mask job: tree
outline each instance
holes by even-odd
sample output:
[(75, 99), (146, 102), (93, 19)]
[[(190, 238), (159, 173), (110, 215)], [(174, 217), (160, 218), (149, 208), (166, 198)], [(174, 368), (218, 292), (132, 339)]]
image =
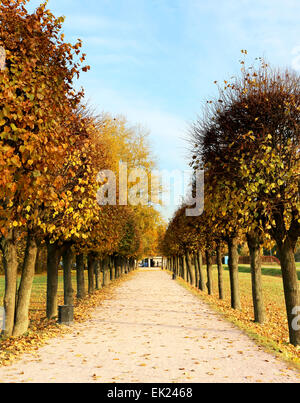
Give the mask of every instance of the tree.
[[(39, 209), (35, 206), (41, 206), (50, 198), (55, 199), (55, 193), (49, 195), (47, 185), (54, 167), (63, 165), (65, 146), (65, 132), (72, 119), (73, 111), (82, 97), (82, 93), (73, 91), (72, 83), (80, 70), (79, 63), (74, 60), (74, 55), (84, 61), (84, 55), (80, 55), (81, 41), (73, 45), (65, 42), (61, 30), (63, 18), (57, 18), (42, 4), (30, 15), (25, 8), (28, 0), (3, 0), (1, 4), (0, 27), (0, 45), (6, 50), (6, 67), (0, 73), (0, 171), (1, 175), (0, 190), (1, 199), (0, 210), (0, 227), (2, 235), (1, 242), (5, 265), (6, 281), (5, 302), (6, 318), (5, 335), (18, 335), (27, 330), (28, 320), (28, 305), (35, 264), (38, 240), (35, 231), (35, 224)], [(27, 233), (28, 239), (17, 306), (13, 305), (16, 298), (16, 233)]]
[(204, 160), (214, 162), (214, 172), (222, 178), (230, 193), (231, 200), (242, 200), (244, 205), (237, 209), (240, 215), (239, 223), (244, 227), (247, 234), (248, 244), (251, 256), (253, 284), (253, 296), (256, 320), (261, 321), (265, 318), (262, 302), (260, 261), (259, 256), (263, 241), (262, 234), (271, 236), (276, 242), (280, 255), (291, 344), (299, 345), (300, 332), (293, 325), (296, 318), (295, 307), (299, 305), (299, 289), (294, 257), (294, 251), (299, 235), (299, 124), (299, 77), (296, 73), (275, 71), (262, 61), (258, 69), (243, 69), (242, 78), (230, 83), (225, 82), (225, 89), (220, 88), (220, 98), (212, 103), (208, 129), (202, 138), (202, 129), (198, 132), (202, 148), (200, 153)]

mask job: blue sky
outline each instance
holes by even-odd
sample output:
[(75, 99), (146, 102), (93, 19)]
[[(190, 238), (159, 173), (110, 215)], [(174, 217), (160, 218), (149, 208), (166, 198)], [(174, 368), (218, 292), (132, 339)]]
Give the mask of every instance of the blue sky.
[[(206, 100), (216, 94), (215, 80), (221, 81), (237, 74), (240, 68), (241, 49), (247, 49), (249, 54), (248, 58), (250, 62), (260, 56), (266, 57), (268, 61), (275, 65), (300, 67), (300, 0), (110, 0), (49, 0), (49, 7), (55, 14), (66, 16), (65, 33), (69, 40), (83, 39), (84, 49), (88, 55), (87, 61), (91, 66), (91, 72), (82, 75), (80, 83), (86, 90), (87, 97), (98, 110), (125, 115), (133, 124), (140, 123), (150, 131), (150, 141), (162, 169), (187, 169), (187, 144), (185, 138), (189, 125), (197, 116)], [(30, 5), (35, 6), (40, 1), (32, 0)]]

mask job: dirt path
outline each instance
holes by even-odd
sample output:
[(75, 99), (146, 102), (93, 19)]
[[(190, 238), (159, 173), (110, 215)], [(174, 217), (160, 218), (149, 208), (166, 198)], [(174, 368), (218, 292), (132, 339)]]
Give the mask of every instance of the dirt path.
[(131, 279), (120, 286), (113, 299), (105, 301), (94, 313), (93, 319), (83, 324), (75, 324), (71, 333), (62, 338), (52, 339), (48, 345), (39, 349), (35, 356), (27, 354), (13, 366), (0, 368), (0, 382), (127, 382), (131, 383), (140, 382), (181, 382), (185, 383), (204, 382), (300, 382), (299, 373), (289, 370), (286, 365), (263, 351), (231, 324), (226, 322), (195, 296), (170, 279), (168, 273), (157, 271), (140, 271)]

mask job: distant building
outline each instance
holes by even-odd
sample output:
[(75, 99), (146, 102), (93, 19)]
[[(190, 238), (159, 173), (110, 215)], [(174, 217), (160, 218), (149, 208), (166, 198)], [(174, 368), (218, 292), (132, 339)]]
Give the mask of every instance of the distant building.
[(142, 262), (143, 267), (153, 267), (151, 268), (158, 267), (162, 267), (163, 259), (162, 257), (149, 257), (145, 259)]

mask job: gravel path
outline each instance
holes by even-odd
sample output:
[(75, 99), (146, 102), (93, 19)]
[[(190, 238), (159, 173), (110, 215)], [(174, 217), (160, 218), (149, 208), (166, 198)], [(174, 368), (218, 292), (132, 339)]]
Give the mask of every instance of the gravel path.
[(35, 355), (26, 354), (21, 361), (17, 362), (11, 367), (0, 367), (0, 382), (92, 382), (141, 383), (176, 382), (182, 383), (205, 382), (293, 382), (300, 383), (299, 372), (289, 370), (286, 365), (261, 349), (239, 330), (231, 324), (225, 321), (198, 298), (170, 279), (169, 275), (159, 270), (141, 271), (118, 288), (113, 298), (104, 302), (94, 313), (93, 318), (82, 324), (73, 325), (72, 332), (63, 337), (50, 340), (49, 344), (39, 349)]

